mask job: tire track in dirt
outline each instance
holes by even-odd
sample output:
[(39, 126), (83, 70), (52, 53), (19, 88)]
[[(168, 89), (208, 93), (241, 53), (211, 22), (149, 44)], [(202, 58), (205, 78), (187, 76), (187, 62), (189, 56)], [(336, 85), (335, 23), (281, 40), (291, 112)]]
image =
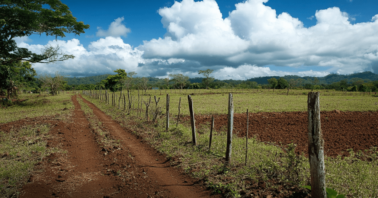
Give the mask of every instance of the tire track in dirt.
[[(122, 127), (115, 121), (90, 102), (82, 98), (85, 103), (89, 105), (93, 112), (109, 130), (112, 136), (113, 136), (120, 140), (122, 144), (128, 148), (140, 167), (147, 169), (152, 177), (163, 187), (169, 190), (171, 197), (189, 198), (200, 197), (210, 197), (211, 193), (209, 191), (205, 191), (202, 187), (195, 185), (195, 180), (177, 170), (169, 165), (171, 164), (166, 159), (164, 155), (160, 154), (154, 149), (142, 141), (130, 131)], [(211, 196), (214, 197), (221, 197), (219, 196)]]

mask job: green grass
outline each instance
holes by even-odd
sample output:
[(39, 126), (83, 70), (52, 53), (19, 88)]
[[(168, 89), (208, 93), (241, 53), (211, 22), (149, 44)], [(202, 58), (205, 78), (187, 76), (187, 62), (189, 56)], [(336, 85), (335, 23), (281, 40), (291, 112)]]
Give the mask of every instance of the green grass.
[[(238, 196), (239, 192), (245, 190), (245, 182), (249, 180), (256, 181), (261, 179), (267, 182), (267, 188), (278, 189), (277, 183), (269, 183), (270, 180), (278, 180), (283, 186), (292, 186), (297, 185), (301, 186), (308, 185), (310, 180), (308, 159), (303, 156), (297, 156), (292, 152), (284, 153), (280, 147), (263, 143), (254, 138), (249, 139), (248, 165), (244, 167), (245, 151), (245, 139), (234, 136), (232, 144), (232, 162), (229, 167), (225, 168), (223, 158), (225, 157), (226, 143), (225, 131), (218, 131), (213, 137), (213, 144), (210, 153), (208, 147), (210, 124), (201, 126), (198, 130), (204, 133), (197, 137), (199, 146), (195, 147), (191, 146), (191, 130), (186, 123), (180, 124), (176, 129), (173, 124), (169, 132), (165, 132), (165, 126), (148, 125), (144, 121), (144, 116), (137, 118), (135, 109), (128, 115), (124, 112), (101, 101), (84, 96), (107, 114), (150, 142), (155, 148), (171, 157), (179, 158), (179, 166), (195, 177), (204, 179), (209, 187), (215, 191), (225, 193), (231, 196)], [(378, 178), (374, 175), (378, 175), (378, 153), (375, 147), (363, 154), (354, 154), (352, 151), (350, 157), (326, 158), (326, 180), (327, 186), (348, 197), (378, 197)], [(290, 111), (307, 111), (307, 91), (299, 90), (292, 91), (293, 95), (286, 96), (286, 91), (277, 91), (273, 92), (266, 90), (257, 93), (253, 90), (235, 90), (240, 93), (234, 94), (235, 112), (239, 113), (244, 112), (248, 107), (250, 112), (271, 111), (275, 112)], [(320, 102), (322, 111), (331, 111), (337, 109), (343, 111), (377, 111), (377, 98), (370, 95), (360, 95), (360, 93), (347, 93), (330, 91), (321, 93)], [(228, 94), (214, 90), (220, 94), (200, 95), (206, 90), (195, 90), (193, 97), (195, 114), (226, 114), (227, 108)], [(178, 98), (182, 97), (181, 114), (188, 115), (188, 109), (186, 93), (170, 91), (171, 99), (171, 114), (177, 115)], [(160, 104), (165, 113), (165, 96), (160, 96)], [(161, 93), (154, 91), (146, 92), (152, 95)], [(158, 122), (162, 123), (165, 117)], [(170, 122), (175, 123), (173, 118)], [(148, 96), (143, 96), (146, 100)], [(155, 103), (150, 105), (154, 107)]]
[[(0, 124), (14, 121), (26, 118), (31, 118), (43, 116), (51, 116), (59, 114), (61, 119), (70, 114), (70, 110), (74, 109), (73, 103), (71, 101), (71, 96), (73, 95), (67, 94), (62, 94), (55, 96), (46, 95), (28, 94), (23, 94), (18, 97), (22, 100), (25, 99), (27, 100), (6, 108), (0, 108)], [(63, 111), (64, 108), (67, 108), (67, 110)]]
[[(271, 90), (243, 90), (233, 89), (234, 109), (234, 113), (245, 113), (247, 108), (251, 113), (262, 112), (280, 112), (307, 111), (307, 93), (311, 90), (290, 90), (290, 95), (286, 96), (287, 90), (275, 90), (275, 93)], [(147, 101), (151, 95), (151, 106), (155, 106), (153, 96), (160, 97), (160, 103), (165, 112), (166, 96), (167, 92), (170, 96), (170, 113), (177, 116), (179, 99), (181, 96), (181, 115), (188, 116), (189, 112), (188, 100), (187, 95), (194, 93), (192, 96), (194, 109), (195, 114), (202, 114), (206, 115), (213, 114), (227, 114), (228, 96), (229, 90), (220, 90), (162, 90), (161, 95), (159, 90), (149, 90), (145, 92), (140, 91), (140, 100)], [(320, 90), (320, 106), (322, 111), (330, 111), (334, 110), (347, 111), (378, 111), (378, 99), (369, 93), (349, 92), (344, 92), (328, 90)], [(134, 109), (138, 107), (138, 92), (134, 89), (131, 93), (133, 100)], [(116, 104), (118, 104), (118, 99), (120, 92), (116, 92), (117, 96)], [(121, 99), (121, 105), (123, 109), (123, 102)]]
[(45, 157), (54, 152), (58, 152), (58, 149), (50, 148), (46, 148), (48, 133), (50, 126), (45, 124), (39, 124), (41, 125), (27, 126), (23, 126), (22, 128), (15, 130), (11, 130), (8, 134), (0, 130), (0, 197), (18, 197), (20, 188), (26, 183), (35, 164), (41, 161)]

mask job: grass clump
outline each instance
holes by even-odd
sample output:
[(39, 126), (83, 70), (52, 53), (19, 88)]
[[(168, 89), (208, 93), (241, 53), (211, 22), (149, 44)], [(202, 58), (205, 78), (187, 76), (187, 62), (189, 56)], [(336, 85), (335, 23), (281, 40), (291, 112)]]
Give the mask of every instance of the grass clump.
[(86, 117), (90, 124), (91, 128), (92, 128), (94, 133), (101, 138), (96, 138), (99, 144), (100, 144), (108, 151), (112, 150), (114, 148), (120, 147), (119, 141), (114, 139), (110, 136), (109, 132), (102, 127), (102, 123), (99, 120), (94, 114), (92, 109), (79, 97), (77, 97), (77, 100), (80, 105), (82, 110), (83, 110)]
[(8, 132), (0, 131), (0, 197), (18, 197), (20, 193), (19, 190), (27, 181), (35, 164), (42, 161), (44, 157), (60, 150), (56, 149), (52, 149), (46, 148), (48, 133), (51, 125), (45, 124), (39, 124), (41, 125), (28, 126), (24, 126), (18, 129), (13, 129)]

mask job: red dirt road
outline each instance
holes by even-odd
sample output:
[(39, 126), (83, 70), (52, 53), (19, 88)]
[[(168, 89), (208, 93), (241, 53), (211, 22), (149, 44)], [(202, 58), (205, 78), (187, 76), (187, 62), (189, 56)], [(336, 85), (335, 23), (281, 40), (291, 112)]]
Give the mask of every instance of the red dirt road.
[[(135, 158), (139, 167), (147, 171), (150, 175), (150, 177), (157, 181), (161, 187), (163, 187), (169, 191), (169, 197), (191, 198), (210, 197), (210, 192), (205, 190), (201, 187), (195, 185), (195, 180), (183, 174), (177, 169), (170, 166), (170, 164), (162, 154), (157, 153), (157, 151), (153, 149), (136, 136), (122, 127), (109, 116), (104, 113), (93, 104), (83, 98), (83, 101), (88, 104), (90, 108), (92, 108), (93, 112), (105, 126), (111, 134), (113, 136), (117, 139), (121, 140), (121, 143), (127, 147)], [(211, 196), (214, 197), (221, 197), (219, 196)]]
[[(325, 154), (328, 156), (347, 155), (347, 149), (352, 149), (355, 151), (368, 149), (373, 146), (378, 147), (378, 112), (339, 112), (333, 111), (331, 112), (321, 112), (321, 125), (325, 142)], [(307, 112), (286, 112), (284, 113), (250, 113), (249, 128), (249, 137), (258, 136), (258, 139), (264, 142), (272, 142), (285, 145), (293, 142), (298, 145), (296, 151), (298, 153), (304, 152), (305, 154), (309, 153), (307, 144), (308, 140), (307, 132), (308, 122), (308, 117)], [(246, 114), (234, 114), (234, 133), (241, 137), (245, 137), (246, 125)], [(227, 126), (227, 115), (215, 115), (215, 126), (216, 130), (225, 130)], [(202, 124), (206, 124), (210, 127), (211, 116), (207, 115), (197, 115), (195, 118), (197, 127)], [(189, 116), (181, 119), (183, 121), (189, 121)]]
[[(175, 169), (169, 166), (169, 162), (165, 164), (165, 157), (157, 154), (154, 150), (139, 140), (129, 132), (122, 129), (119, 125), (96, 108), (95, 106), (91, 105), (95, 113), (111, 131), (111, 138), (116, 139), (119, 137), (122, 145), (118, 148), (109, 148), (105, 149), (101, 148), (98, 142), (98, 136), (92, 130), (89, 123), (74, 95), (72, 99), (75, 106), (72, 123), (58, 121), (50, 122), (53, 126), (50, 131), (51, 139), (48, 140), (48, 146), (53, 147), (60, 147), (64, 150), (68, 151), (67, 154), (53, 154), (36, 166), (36, 170), (22, 190), (23, 192), (22, 197), (95, 197), (181, 197), (210, 197), (210, 192), (206, 191), (199, 186), (193, 184), (195, 181), (187, 176), (181, 174)], [(5, 129), (9, 128), (9, 125), (17, 125), (17, 122), (0, 125), (0, 128)], [(38, 118), (34, 118), (33, 122), (38, 121)]]

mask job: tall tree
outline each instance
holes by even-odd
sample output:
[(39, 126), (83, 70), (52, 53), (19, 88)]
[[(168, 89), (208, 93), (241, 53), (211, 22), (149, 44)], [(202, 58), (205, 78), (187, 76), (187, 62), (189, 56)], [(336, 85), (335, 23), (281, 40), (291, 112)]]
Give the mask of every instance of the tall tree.
[(278, 82), (276, 78), (275, 78), (271, 78), (267, 80), (269, 84), (270, 84), (273, 89), (273, 93), (276, 86), (277, 88)]
[(203, 74), (205, 77), (202, 81), (205, 86), (206, 89), (208, 89), (209, 84), (214, 81), (214, 78), (210, 77), (211, 73), (215, 70), (208, 69), (206, 70), (199, 70), (199, 73), (197, 74)]
[(75, 56), (63, 54), (59, 53), (59, 47), (48, 47), (43, 50), (41, 54), (34, 53), (25, 48), (18, 48), (14, 39), (17, 37), (31, 36), (34, 32), (40, 34), (44, 33), (48, 36), (65, 37), (65, 33), (73, 33), (77, 35), (84, 33), (84, 29), (88, 29), (90, 25), (86, 25), (82, 22), (77, 22), (75, 17), (72, 14), (67, 5), (63, 4), (60, 0), (1, 0), (0, 5), (0, 65), (10, 65), (18, 61), (28, 61), (31, 63), (45, 63), (66, 60)]

